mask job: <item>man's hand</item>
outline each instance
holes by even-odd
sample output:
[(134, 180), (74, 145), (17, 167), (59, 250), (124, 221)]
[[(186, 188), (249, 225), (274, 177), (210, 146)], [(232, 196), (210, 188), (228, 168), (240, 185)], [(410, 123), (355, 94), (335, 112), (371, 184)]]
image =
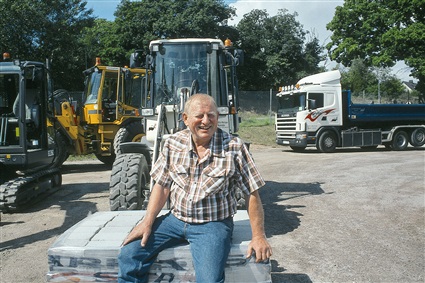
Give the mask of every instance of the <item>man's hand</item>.
[(125, 240), (124, 239), (123, 246), (135, 240), (141, 239), (141, 246), (143, 247), (145, 246), (152, 231), (152, 227), (155, 220), (160, 211), (164, 206), (168, 198), (170, 190), (169, 188), (160, 186), (157, 182), (153, 188), (151, 194), (148, 206), (144, 217), (140, 223), (134, 227)]
[(272, 249), (270, 245), (265, 237), (257, 236), (259, 237), (253, 237), (249, 245), (248, 246), (247, 254), (247, 258), (251, 258), (254, 254), (255, 255), (257, 263), (266, 261), (271, 257), (272, 253)]
[(147, 222), (142, 220), (139, 224), (134, 227), (125, 240), (124, 239), (123, 245), (125, 245), (135, 240), (141, 239), (141, 246), (144, 247), (151, 233), (151, 225), (146, 225), (145, 222)]
[(248, 211), (252, 232), (252, 239), (249, 245), (248, 244), (247, 258), (249, 258), (255, 254), (256, 259), (256, 263), (268, 260), (272, 254), (272, 249), (265, 236), (264, 229), (264, 213), (260, 197), (258, 191), (255, 191), (248, 196), (246, 200), (248, 205)]

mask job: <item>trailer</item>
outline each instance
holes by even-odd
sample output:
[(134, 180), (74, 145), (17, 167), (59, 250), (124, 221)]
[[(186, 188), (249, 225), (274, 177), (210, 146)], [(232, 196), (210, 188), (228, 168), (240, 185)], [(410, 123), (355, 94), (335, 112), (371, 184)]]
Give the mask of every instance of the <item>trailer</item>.
[(330, 71), (306, 77), (300, 80), (295, 86), (285, 87), (277, 94), (278, 104), (275, 120), (276, 132), (276, 144), (289, 146), (295, 151), (302, 151), (308, 146), (314, 146), (321, 152), (334, 152), (337, 147), (351, 147), (374, 148), (379, 145), (383, 145), (390, 149), (399, 151), (407, 148), (409, 144), (415, 147), (422, 147), (425, 143), (425, 104), (352, 104), (350, 91), (342, 91), (340, 81), (341, 75), (339, 71)]

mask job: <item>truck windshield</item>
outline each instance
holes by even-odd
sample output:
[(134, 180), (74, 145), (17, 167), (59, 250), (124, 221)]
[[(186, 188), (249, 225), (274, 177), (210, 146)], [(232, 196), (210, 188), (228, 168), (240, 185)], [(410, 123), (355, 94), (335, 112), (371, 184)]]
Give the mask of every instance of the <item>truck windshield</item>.
[(292, 114), (305, 109), (306, 103), (306, 93), (299, 93), (291, 95), (286, 95), (279, 97), (278, 98), (278, 105), (277, 114), (281, 116)]
[(224, 79), (225, 76), (220, 76), (219, 58), (218, 54), (220, 51), (216, 50), (212, 50), (208, 43), (204, 42), (189, 43), (185, 42), (184, 44), (180, 43), (164, 43), (161, 47), (160, 51), (155, 54), (155, 62), (153, 66), (154, 71), (152, 84), (154, 96), (153, 107), (162, 103), (167, 104), (179, 104), (181, 96), (184, 94), (205, 93), (213, 96), (219, 105), (226, 105), (228, 97), (220, 99), (223, 90), (220, 87), (220, 79)]
[(19, 74), (0, 74), (0, 114), (8, 114), (13, 112), (13, 106), (19, 93)]

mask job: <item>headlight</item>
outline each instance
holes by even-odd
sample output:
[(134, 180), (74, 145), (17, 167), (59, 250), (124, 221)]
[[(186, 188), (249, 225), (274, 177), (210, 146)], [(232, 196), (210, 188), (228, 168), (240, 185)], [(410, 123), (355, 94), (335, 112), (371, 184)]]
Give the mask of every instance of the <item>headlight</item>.
[(141, 114), (142, 112), (142, 116), (146, 117), (147, 116), (153, 116), (154, 114), (154, 109), (148, 108), (144, 108), (143, 110), (142, 108)]

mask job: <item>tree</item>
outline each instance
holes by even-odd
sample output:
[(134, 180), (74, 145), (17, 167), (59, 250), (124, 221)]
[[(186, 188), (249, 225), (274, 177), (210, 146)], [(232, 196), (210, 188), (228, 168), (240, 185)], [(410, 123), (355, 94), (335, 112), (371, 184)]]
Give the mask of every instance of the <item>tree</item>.
[(320, 71), (318, 65), (322, 58), (320, 55), (322, 49), (319, 45), (317, 37), (312, 36), (307, 43), (305, 37), (307, 33), (302, 29), (302, 25), (296, 20), (297, 13), (291, 14), (287, 13), (287, 10), (280, 10), (276, 16), (269, 17), (265, 10), (253, 10), (244, 16), (237, 26), (240, 36), (240, 46), (246, 51), (246, 59), (245, 66), (240, 70), (241, 76), (241, 88), (246, 89), (263, 89), (276, 88), (281, 85), (294, 84), (300, 77)]
[(392, 74), (389, 68), (375, 67), (368, 67), (362, 59), (355, 59), (347, 70), (342, 70), (341, 73), (342, 77), (341, 82), (343, 89), (350, 89), (352, 94), (353, 98), (360, 98), (377, 101), (378, 103), (382, 102), (381, 99), (386, 102), (397, 100), (404, 94), (404, 89), (401, 81)]
[(0, 31), (0, 46), (1, 50), (10, 52), (14, 58), (19, 58), (23, 60), (32, 60), (43, 61), (47, 58), (52, 59), (52, 76), (57, 87), (64, 87), (72, 90), (82, 88), (82, 77), (81, 73), (84, 68), (84, 49), (80, 44), (80, 38), (83, 28), (91, 25), (94, 18), (91, 17), (92, 11), (85, 8), (87, 2), (80, 0), (61, 0), (45, 1), (23, 0), (19, 1), (7, 0), (2, 0), (0, 7), (0, 23), (2, 27)]
[(128, 62), (128, 55), (135, 49), (144, 49), (147, 53), (150, 41), (162, 38), (206, 37), (217, 38), (224, 40), (237, 34), (234, 28), (227, 26), (227, 20), (235, 15), (235, 10), (229, 6), (225, 5), (223, 1), (211, 0), (188, 1), (186, 0), (152, 0), (136, 1), (122, 0), (115, 13), (117, 28), (117, 33), (120, 37), (119, 42), (121, 49), (128, 52), (121, 57), (118, 53), (114, 61)]
[(95, 65), (95, 57), (100, 57), (103, 65), (120, 66), (128, 65), (128, 56), (126, 58), (127, 50), (124, 50), (121, 44), (121, 38), (117, 31), (118, 27), (115, 21), (109, 21), (105, 19), (96, 19), (93, 26), (84, 28), (82, 33), (81, 44), (85, 48), (86, 68)]
[(368, 66), (391, 67), (398, 61), (404, 60), (406, 64), (412, 68), (412, 75), (420, 80), (419, 85), (424, 85), (425, 73), (425, 12), (423, 0), (345, 0), (344, 5), (337, 7), (334, 17), (326, 28), (332, 31), (331, 41), (327, 46), (330, 57), (346, 66), (350, 66), (352, 61), (357, 58), (363, 59)]

